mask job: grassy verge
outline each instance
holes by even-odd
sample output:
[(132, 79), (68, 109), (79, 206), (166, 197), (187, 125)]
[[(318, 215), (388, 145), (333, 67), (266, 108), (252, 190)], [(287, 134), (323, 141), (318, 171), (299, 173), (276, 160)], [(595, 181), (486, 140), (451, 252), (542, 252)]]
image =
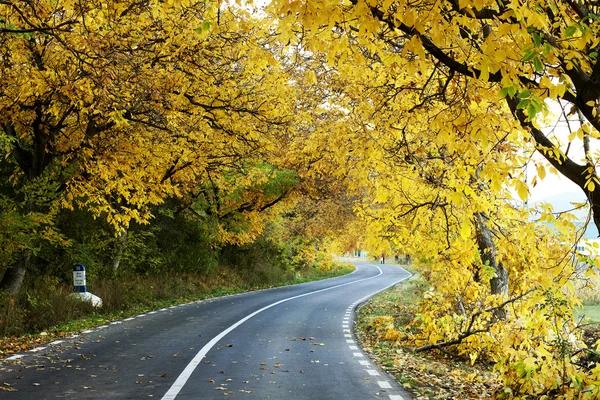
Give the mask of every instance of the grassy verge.
[(415, 305), (422, 297), (426, 284), (417, 272), (410, 270), (414, 277), (376, 296), (360, 308), (357, 314), (357, 333), (363, 347), (382, 368), (390, 373), (420, 400), (437, 399), (493, 398), (494, 394), (501, 386), (486, 366), (477, 364), (473, 366), (464, 360), (438, 353), (415, 353), (399, 338), (384, 341), (381, 328), (382, 323), (392, 323), (398, 330), (410, 322), (416, 311)]
[(93, 286), (92, 292), (103, 299), (103, 306), (96, 310), (88, 304), (70, 297), (71, 287), (61, 284), (51, 278), (40, 279), (16, 298), (0, 292), (0, 358), (22, 351), (89, 328), (148, 311), (188, 302), (254, 290), (318, 280), (348, 274), (355, 269), (351, 264), (335, 263), (333, 268), (325, 270), (313, 266), (291, 277), (287, 275), (265, 277), (229, 269), (223, 269), (208, 275), (187, 274), (147, 277), (140, 276), (98, 281)]

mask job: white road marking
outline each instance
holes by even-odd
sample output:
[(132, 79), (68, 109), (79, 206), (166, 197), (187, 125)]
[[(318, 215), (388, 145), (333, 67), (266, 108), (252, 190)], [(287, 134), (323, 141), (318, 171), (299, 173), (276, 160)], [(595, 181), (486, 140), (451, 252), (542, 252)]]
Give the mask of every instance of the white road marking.
[(353, 352), (353, 357), (359, 357), (361, 358), (365, 356), (361, 353), (359, 353), (355, 352), (354, 354)]
[(346, 343), (354, 343), (354, 341), (350, 339), (348, 339), (347, 338)]
[(400, 395), (389, 395), (390, 400), (404, 400), (404, 398)]
[(93, 330), (85, 330), (87, 331), (83, 331), (80, 333), (84, 334), (88, 334), (93, 332)]
[[(371, 277), (365, 278), (350, 282), (310, 292), (280, 300), (262, 308), (248, 315), (226, 329), (209, 341), (194, 357), (188, 364), (167, 392), (160, 400), (174, 400), (176, 397), (206, 354), (224, 337), (236, 328), (256, 315), (268, 309), (278, 305), (295, 299), (304, 297), (346, 286), (376, 278), (384, 273), (378, 266), (379, 274)], [(408, 278), (402, 278), (399, 282)]]
[(128, 318), (124, 319), (124, 321), (130, 321), (136, 319), (133, 317)]
[(64, 342), (63, 340), (58, 340), (54, 341), (48, 344), (51, 345), (57, 345)]
[(352, 350), (358, 350), (358, 347), (356, 346), (349, 346), (349, 349)]
[(14, 355), (7, 358), (4, 360), (15, 360), (19, 359), (23, 357), (23, 355), (17, 354), (18, 355)]
[(374, 376), (378, 376), (380, 375), (378, 371), (377, 370), (373, 370), (370, 369), (366, 370), (367, 371), (369, 375)]
[(344, 329), (343, 332), (350, 332), (350, 330), (348, 329)]
[(350, 334), (344, 334), (344, 337), (350, 338), (353, 336)]
[(38, 347), (37, 347), (28, 351), (32, 352), (38, 352), (46, 349), (48, 347), (42, 346)]
[(364, 360), (359, 360), (359, 363), (364, 366), (368, 366), (371, 364), (368, 361)]
[(377, 384), (383, 389), (391, 389), (392, 387), (388, 381), (377, 381)]

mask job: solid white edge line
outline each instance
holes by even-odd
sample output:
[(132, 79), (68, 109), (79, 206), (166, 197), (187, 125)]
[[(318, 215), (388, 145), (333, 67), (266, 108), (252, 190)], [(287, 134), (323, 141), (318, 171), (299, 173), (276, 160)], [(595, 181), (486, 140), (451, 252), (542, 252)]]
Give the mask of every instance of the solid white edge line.
[(377, 275), (342, 284), (295, 296), (278, 301), (262, 308), (248, 315), (226, 329), (212, 339), (200, 350), (188, 364), (172, 385), (165, 395), (160, 400), (174, 400), (196, 368), (209, 351), (213, 347), (225, 336), (239, 326), (256, 315), (279, 304), (299, 298), (338, 288), (376, 278), (384, 274), (380, 267), (375, 267), (380, 271)]

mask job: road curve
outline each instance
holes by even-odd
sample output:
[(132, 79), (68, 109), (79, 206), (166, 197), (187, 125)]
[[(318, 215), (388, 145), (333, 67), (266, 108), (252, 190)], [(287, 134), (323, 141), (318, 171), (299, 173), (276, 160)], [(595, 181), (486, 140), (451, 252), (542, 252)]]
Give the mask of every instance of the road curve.
[(222, 399), (229, 396), (240, 399), (335, 399), (360, 400), (373, 398), (394, 400), (409, 399), (409, 395), (391, 378), (364, 356), (355, 341), (352, 331), (353, 311), (356, 305), (375, 294), (410, 277), (409, 272), (395, 266), (356, 262), (356, 273), (337, 278), (201, 301), (140, 315), (84, 332), (80, 336), (55, 342), (47, 347), (0, 361), (0, 382), (7, 391), (1, 391), (3, 399), (35, 400), (46, 399)]

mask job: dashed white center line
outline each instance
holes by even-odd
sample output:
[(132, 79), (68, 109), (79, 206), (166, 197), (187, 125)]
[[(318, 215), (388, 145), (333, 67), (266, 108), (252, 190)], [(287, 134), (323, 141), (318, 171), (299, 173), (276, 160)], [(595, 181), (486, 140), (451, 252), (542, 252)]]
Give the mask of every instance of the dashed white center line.
[(347, 338), (346, 343), (354, 343), (354, 341), (350, 339), (348, 339)]
[(350, 338), (352, 337), (352, 335), (347, 333), (343, 335), (345, 336), (343, 337)]
[[(292, 300), (343, 287), (376, 278), (382, 275), (383, 272), (378, 266), (379, 274), (365, 278), (321, 289), (282, 299), (255, 311), (249, 314), (232, 325), (214, 337), (205, 345), (198, 352), (179, 375), (161, 400), (174, 400), (201, 361), (212, 348), (224, 337), (243, 323), (264, 311), (278, 305)], [(343, 328), (349, 328), (348, 323), (344, 321)], [(353, 353), (358, 357), (363, 357), (362, 353)]]
[(378, 371), (377, 370), (373, 370), (369, 369), (367, 371), (369, 375), (374, 376), (378, 376), (380, 375)]
[(391, 389), (392, 387), (388, 381), (377, 381), (377, 384), (383, 389)]
[(358, 350), (358, 347), (356, 346), (349, 346), (349, 349), (352, 350)]
[(365, 356), (361, 353), (359, 353), (355, 352), (354, 354), (353, 352), (353, 357), (359, 357), (361, 358)]
[(359, 360), (359, 363), (364, 366), (368, 366), (371, 364), (368, 361), (364, 360)]

